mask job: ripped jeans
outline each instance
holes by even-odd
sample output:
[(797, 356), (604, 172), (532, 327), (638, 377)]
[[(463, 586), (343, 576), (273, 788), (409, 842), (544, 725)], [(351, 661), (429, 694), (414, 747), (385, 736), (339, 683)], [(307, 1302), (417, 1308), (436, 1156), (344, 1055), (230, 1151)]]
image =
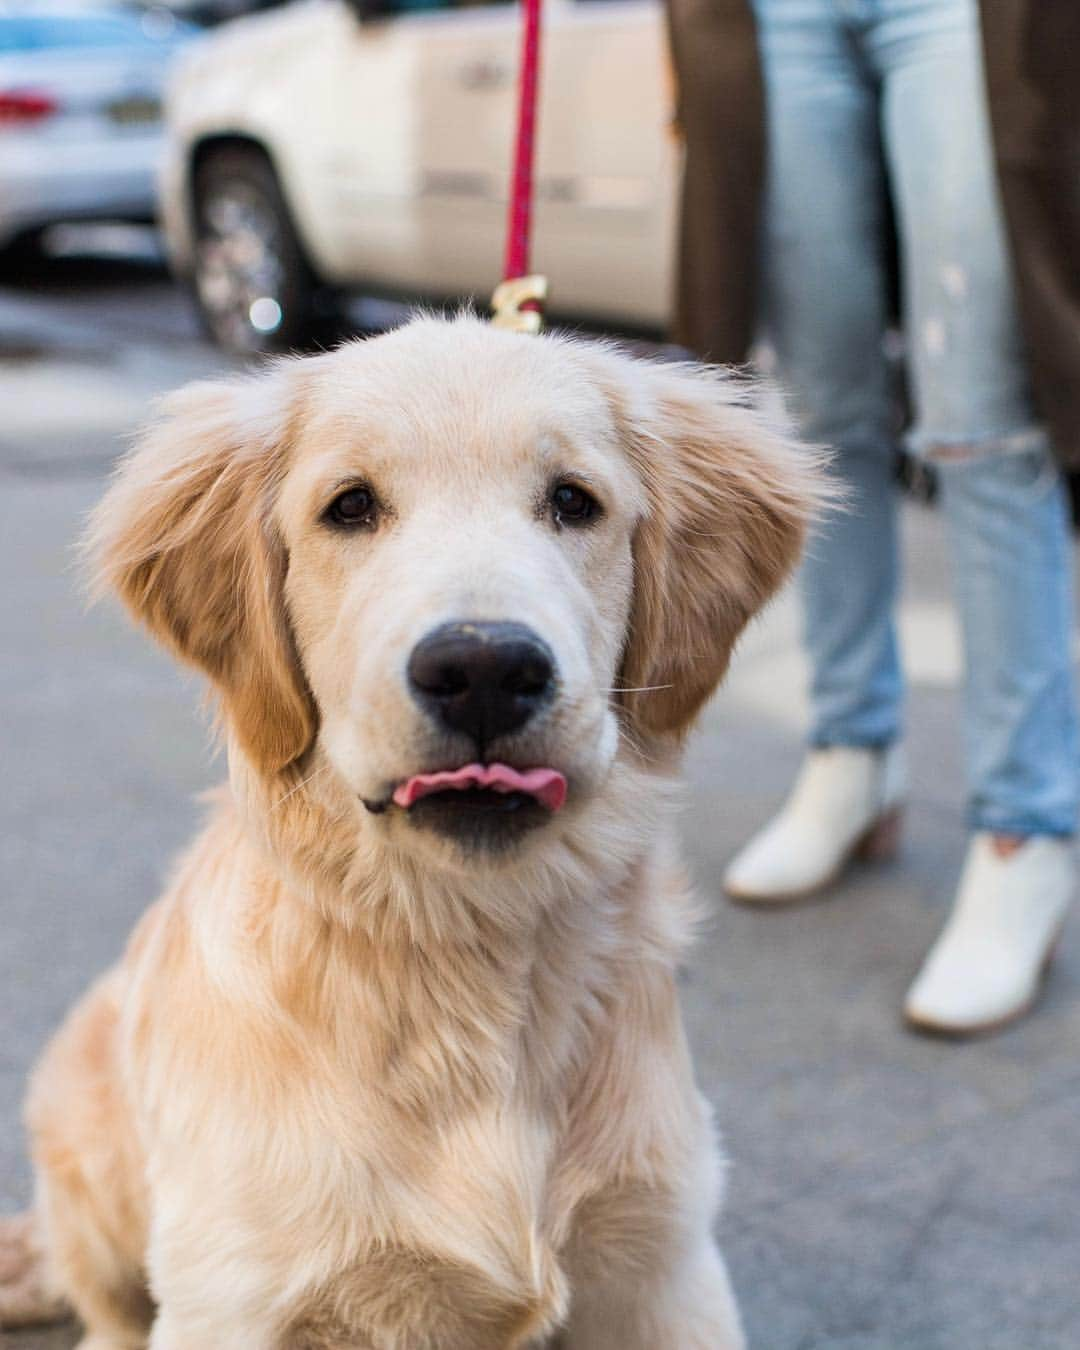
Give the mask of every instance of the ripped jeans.
[(774, 349), (790, 409), (803, 435), (835, 449), (834, 471), (847, 486), (849, 509), (833, 515), (811, 544), (802, 572), (806, 639), (812, 666), (813, 745), (886, 745), (901, 735), (903, 687), (894, 616), (898, 584), (897, 503), (893, 480), (894, 406), (883, 348), (889, 297), (886, 194), (891, 192), (899, 234), (901, 291), (908, 378), (915, 415), (910, 444), (938, 464), (964, 638), (966, 758), (971, 828), (1018, 835), (1074, 833), (1080, 797), (1080, 761), (1070, 647), (1072, 600), (1068, 515), (1063, 485), (1034, 412), (990, 147), (976, 0), (755, 0), (769, 111), (769, 169), (764, 231), (765, 334)]

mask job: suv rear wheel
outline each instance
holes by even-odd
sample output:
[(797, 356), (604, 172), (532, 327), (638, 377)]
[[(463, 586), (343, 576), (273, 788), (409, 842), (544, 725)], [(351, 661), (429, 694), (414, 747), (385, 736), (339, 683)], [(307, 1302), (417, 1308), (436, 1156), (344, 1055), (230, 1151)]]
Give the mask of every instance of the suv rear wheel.
[(215, 150), (198, 164), (194, 176), (194, 212), (195, 234), (194, 279), (197, 304), (207, 329), (219, 345), (238, 354), (285, 350), (310, 343), (316, 334), (320, 289), (302, 250), (273, 169), (265, 156), (253, 147), (231, 146)]

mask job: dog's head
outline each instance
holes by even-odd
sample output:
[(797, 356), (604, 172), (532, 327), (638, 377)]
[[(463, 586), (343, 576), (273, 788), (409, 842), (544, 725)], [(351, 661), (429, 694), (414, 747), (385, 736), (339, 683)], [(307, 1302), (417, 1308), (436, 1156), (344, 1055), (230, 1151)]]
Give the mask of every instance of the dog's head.
[(738, 384), (714, 372), (642, 362), (592, 343), (501, 334), (475, 320), (423, 321), (316, 358), (284, 362), (246, 380), (192, 386), (167, 402), (164, 418), (126, 461), (96, 516), (90, 538), (100, 576), (177, 655), (206, 672), (219, 693), (234, 755), (285, 790), (314, 771), (329, 773), (356, 807), (356, 829), (445, 856), (498, 857), (524, 839), (539, 840), (597, 799), (619, 753), (652, 755), (682, 736), (722, 675), (738, 632), (791, 569), (820, 490), (813, 457), (794, 449), (755, 412)]

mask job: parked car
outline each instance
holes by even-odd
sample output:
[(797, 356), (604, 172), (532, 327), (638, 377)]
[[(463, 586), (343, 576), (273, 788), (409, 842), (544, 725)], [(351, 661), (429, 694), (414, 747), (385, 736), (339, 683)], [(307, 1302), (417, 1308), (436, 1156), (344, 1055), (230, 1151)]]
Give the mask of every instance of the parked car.
[[(344, 291), (382, 289), (428, 296), (488, 295), (499, 278), (515, 117), (520, 14), (512, 2), (439, 6), (428, 0), (388, 0), (398, 11), (366, 19), (374, 0), (305, 0), (223, 26), (181, 58), (168, 92), (161, 211), (174, 268), (192, 280), (206, 324), (220, 343), (234, 350), (266, 349), (303, 343), (319, 311)], [(671, 110), (662, 16), (657, 0), (546, 0), (536, 192), (535, 267), (551, 277), (557, 313), (644, 326), (660, 325), (668, 315), (676, 204), (677, 145), (668, 130)]]
[(193, 30), (166, 12), (126, 10), (119, 7), (37, 3), (4, 3), (0, 0), (0, 248), (29, 242), (43, 227), (59, 222), (90, 219), (149, 220), (155, 215), (155, 180), (161, 149), (161, 95), (165, 73), (176, 51)]

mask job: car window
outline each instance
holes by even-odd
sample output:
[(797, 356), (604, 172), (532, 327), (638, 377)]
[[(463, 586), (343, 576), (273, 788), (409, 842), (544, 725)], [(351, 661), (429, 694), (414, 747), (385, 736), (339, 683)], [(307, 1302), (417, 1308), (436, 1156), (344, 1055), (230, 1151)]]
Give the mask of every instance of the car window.
[(163, 49), (167, 38), (175, 35), (170, 31), (165, 33), (135, 16), (100, 15), (36, 16), (21, 18), (0, 18), (0, 53), (52, 50), (104, 48), (135, 45), (147, 48)]
[(27, 25), (21, 21), (15, 20), (0, 19), (0, 54), (26, 50), (33, 45)]

